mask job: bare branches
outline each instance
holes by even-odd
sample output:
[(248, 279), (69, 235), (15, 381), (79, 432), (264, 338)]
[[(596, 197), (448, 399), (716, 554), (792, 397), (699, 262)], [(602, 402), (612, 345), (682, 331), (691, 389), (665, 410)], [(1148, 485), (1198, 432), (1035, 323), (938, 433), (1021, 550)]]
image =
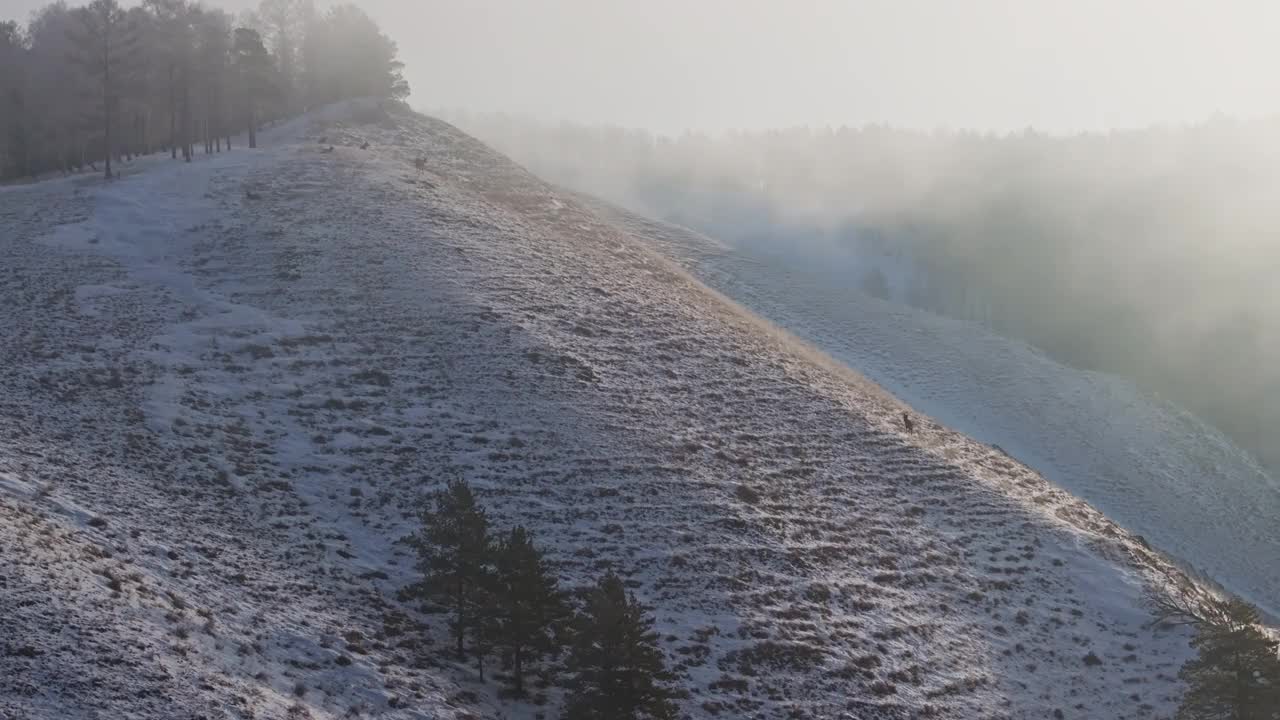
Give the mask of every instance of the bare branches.
[(1154, 616), (1150, 626), (1199, 626), (1211, 621), (1211, 617), (1204, 611), (1207, 598), (1197, 591), (1188, 587), (1172, 592), (1164, 592), (1149, 586), (1146, 595), (1146, 601)]

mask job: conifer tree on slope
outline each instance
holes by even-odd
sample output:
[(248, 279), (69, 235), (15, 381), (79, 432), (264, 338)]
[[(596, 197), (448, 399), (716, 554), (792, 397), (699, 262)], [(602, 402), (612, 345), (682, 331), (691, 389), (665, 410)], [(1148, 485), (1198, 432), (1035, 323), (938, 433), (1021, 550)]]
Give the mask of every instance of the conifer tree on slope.
[(1196, 623), (1197, 633), (1192, 643), (1200, 654), (1185, 664), (1179, 675), (1188, 683), (1188, 689), (1177, 716), (1180, 720), (1273, 720), (1280, 717), (1280, 658), (1278, 644), (1259, 629), (1259, 618), (1257, 609), (1240, 599), (1214, 600)]
[(475, 629), (487, 602), (486, 597), (492, 574), (492, 546), (488, 533), (488, 523), (484, 510), (478, 507), (470, 487), (464, 481), (451, 481), (446, 489), (435, 494), (433, 508), (424, 509), (421, 515), (423, 528), (413, 541), (419, 556), (418, 567), (424, 579), (410, 590), (419, 597), (439, 602), (447, 606), (453, 614), (451, 626), (459, 658), (465, 657), (465, 641), (467, 634)]
[(672, 675), (667, 671), (648, 610), (626, 592), (621, 579), (611, 571), (592, 592), (578, 627), (569, 662), (569, 670), (573, 674), (565, 716), (566, 720), (664, 720), (676, 717), (675, 692), (670, 686)]
[(525, 528), (517, 526), (496, 547), (492, 606), (488, 620), (492, 643), (512, 662), (512, 690), (518, 696), (524, 693), (524, 675), (528, 664), (545, 656), (558, 654), (560, 646), (559, 637), (560, 624), (569, 614), (564, 595), (559, 588), (557, 578), (540, 551), (534, 545)]

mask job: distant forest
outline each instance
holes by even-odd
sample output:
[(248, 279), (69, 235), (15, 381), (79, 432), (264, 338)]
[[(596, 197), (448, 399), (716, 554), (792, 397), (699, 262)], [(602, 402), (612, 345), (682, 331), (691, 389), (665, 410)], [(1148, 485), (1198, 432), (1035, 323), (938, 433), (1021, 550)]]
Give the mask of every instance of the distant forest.
[(1000, 135), (959, 132), (919, 132), (882, 127), (806, 129), (665, 137), (620, 128), (543, 124), (509, 116), (453, 114), (453, 120), (550, 180), (710, 234), (739, 247), (838, 273), (873, 295), (891, 292), (877, 264), (910, 268), (905, 287), (893, 288), (893, 299), (939, 313), (983, 323), (1004, 335), (1025, 340), (1071, 366), (1118, 374), (1199, 414), (1276, 470), (1280, 457), (1280, 257), (1280, 119), (1239, 122), (1219, 118), (1194, 126), (1056, 137), (1030, 131)]
[(259, 126), (338, 99), (372, 96), (403, 100), (409, 93), (395, 45), (359, 7), (345, 3), (320, 12), (311, 0), (263, 0), (257, 10), (234, 17), (225, 11), (185, 0), (147, 0), (126, 9), (116, 0), (95, 0), (79, 8), (57, 1), (34, 13), (25, 27), (15, 21), (0, 22), (0, 180), (99, 167), (110, 178), (113, 162), (161, 150), (189, 161), (199, 144), (207, 154), (229, 146), (234, 135), (245, 132), (252, 147)]

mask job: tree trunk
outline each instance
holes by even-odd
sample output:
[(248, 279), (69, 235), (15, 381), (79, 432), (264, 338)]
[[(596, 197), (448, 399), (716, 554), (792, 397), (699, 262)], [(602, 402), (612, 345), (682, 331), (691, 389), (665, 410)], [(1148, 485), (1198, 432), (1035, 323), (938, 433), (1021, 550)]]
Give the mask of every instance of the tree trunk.
[(168, 69), (169, 83), (169, 107), (170, 129), (170, 150), (172, 160), (177, 158), (178, 139), (177, 132), (177, 107), (175, 77), (175, 68), (171, 63)]
[(217, 129), (215, 121), (216, 93), (211, 87), (206, 95), (205, 126), (205, 138), (206, 154), (215, 152), (215, 141), (217, 137)]
[(189, 72), (184, 71), (182, 75), (183, 81), (182, 86), (181, 126), (183, 155), (184, 161), (188, 163), (192, 161), (192, 123), (190, 101), (190, 93), (188, 81)]
[(110, 86), (111, 81), (109, 56), (110, 48), (109, 41), (104, 39), (104, 70), (103, 89), (104, 111), (104, 144), (105, 166), (105, 179), (110, 180), (112, 176), (112, 130), (111, 121)]
[(188, 73), (184, 72), (183, 77), (181, 130), (182, 138), (182, 148), (184, 161), (189, 163), (192, 159), (192, 133), (190, 107), (190, 95), (189, 88), (187, 84), (187, 77)]
[(463, 592), (463, 582), (459, 580), (456, 587), (455, 602), (455, 610), (457, 615), (456, 646), (457, 654), (460, 660), (465, 657), (464, 638), (465, 632)]
[(31, 141), (24, 138), (20, 149), (22, 153), (21, 168), (21, 173), (31, 175), (34, 180), (38, 174), (38, 164), (32, 160), (32, 154)]

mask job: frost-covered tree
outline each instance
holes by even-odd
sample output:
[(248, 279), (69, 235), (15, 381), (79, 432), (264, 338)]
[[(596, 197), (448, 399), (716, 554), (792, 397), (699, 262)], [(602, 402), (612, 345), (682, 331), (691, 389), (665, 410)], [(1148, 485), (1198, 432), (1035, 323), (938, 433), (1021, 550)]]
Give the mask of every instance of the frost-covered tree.
[(261, 33), (265, 43), (269, 46), (278, 70), (279, 100), (286, 112), (295, 112), (301, 109), (299, 101), (299, 86), (301, 77), (300, 54), (307, 28), (307, 20), (314, 11), (312, 0), (260, 0), (256, 14), (261, 26)]
[(144, 0), (143, 6), (149, 13), (147, 52), (149, 70), (153, 75), (153, 88), (159, 88), (159, 97), (155, 98), (165, 111), (168, 129), (168, 140), (171, 156), (176, 159), (180, 147), (185, 147), (185, 142), (181, 140), (180, 101), (183, 83), (183, 73), (190, 65), (190, 37), (189, 6), (182, 0)]
[(5, 72), (0, 73), (0, 177), (7, 172), (15, 175), (26, 174), (29, 163), (30, 144), (27, 140), (27, 95), (29, 56), (26, 35), (15, 22), (0, 22), (0, 68), (5, 68)]
[(394, 44), (365, 13), (347, 5), (320, 14), (310, 0), (263, 0), (258, 10), (237, 23), (225, 12), (195, 0), (95, 0), (79, 7), (58, 0), (34, 12), (26, 29), (17, 22), (0, 20), (0, 180), (58, 170), (66, 172), (106, 160), (113, 175), (115, 160), (167, 146), (172, 157), (190, 161), (198, 139), (209, 152), (220, 150), (224, 136), (229, 146), (233, 129), (250, 132), (254, 146), (258, 127), (317, 105), (362, 95), (402, 100), (407, 94)]
[(227, 102), (231, 88), (232, 24), (230, 16), (222, 10), (206, 10), (198, 17), (196, 50), (201, 113), (200, 128), (206, 154), (221, 149), (221, 138), (231, 134)]
[(673, 700), (678, 695), (671, 685), (672, 677), (666, 667), (647, 608), (626, 592), (622, 580), (610, 571), (591, 592), (584, 612), (577, 624), (569, 662), (570, 691), (565, 714), (566, 720), (662, 720), (676, 717), (676, 707)]
[(354, 97), (376, 97), (401, 100), (409, 95), (409, 87), (402, 75), (403, 65), (397, 59), (397, 46), (364, 11), (354, 5), (344, 4), (333, 7), (322, 17), (311, 24), (304, 51), (310, 65), (306, 70), (310, 104), (316, 105)]
[(232, 61), (238, 91), (239, 105), (243, 120), (243, 126), (247, 128), (249, 148), (257, 148), (256, 132), (260, 119), (259, 113), (262, 102), (269, 92), (272, 67), (271, 59), (258, 33), (250, 28), (238, 28), (235, 32)]
[(94, 95), (88, 76), (74, 60), (78, 50), (72, 37), (79, 22), (65, 3), (59, 2), (44, 7), (34, 14), (27, 31), (29, 46), (27, 73), (29, 94), (27, 105), (28, 118), (25, 125), (32, 130), (25, 135), (29, 175), (52, 169), (64, 171), (82, 168), (97, 152), (91, 144), (91, 125), (85, 122), (86, 105)]
[(116, 0), (95, 0), (76, 13), (81, 25), (73, 31), (79, 51), (77, 61), (94, 80), (100, 103), (96, 113), (101, 119), (105, 173), (107, 179), (113, 178), (112, 157), (115, 152), (114, 121), (120, 98), (120, 89), (124, 86), (136, 48), (136, 35), (128, 23), (126, 13)]

